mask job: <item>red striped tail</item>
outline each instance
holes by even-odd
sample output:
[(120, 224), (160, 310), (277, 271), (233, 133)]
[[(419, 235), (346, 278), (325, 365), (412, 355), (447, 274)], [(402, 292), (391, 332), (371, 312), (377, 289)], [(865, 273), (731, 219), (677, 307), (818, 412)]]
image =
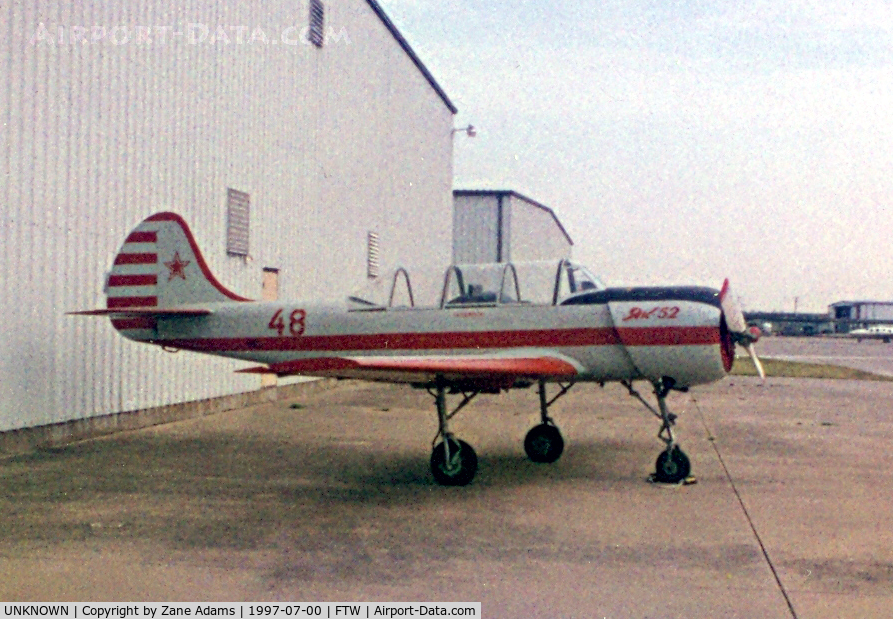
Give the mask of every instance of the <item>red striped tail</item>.
[[(119, 309), (125, 313), (129, 310), (170, 310), (185, 306), (194, 306), (218, 302), (250, 300), (234, 293), (219, 283), (208, 267), (186, 222), (176, 213), (164, 212), (153, 215), (142, 222), (128, 235), (114, 260), (106, 288), (108, 309)], [(157, 318), (147, 313), (145, 316), (123, 315), (112, 320), (116, 328), (125, 330), (155, 329)]]

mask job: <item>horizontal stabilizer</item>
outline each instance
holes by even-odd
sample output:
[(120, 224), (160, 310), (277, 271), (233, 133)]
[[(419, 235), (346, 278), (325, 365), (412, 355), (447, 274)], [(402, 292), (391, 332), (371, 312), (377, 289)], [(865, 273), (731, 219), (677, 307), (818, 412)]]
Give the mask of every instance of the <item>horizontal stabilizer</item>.
[(148, 307), (130, 307), (126, 308), (111, 308), (80, 311), (68, 312), (69, 315), (101, 316), (130, 317), (167, 318), (204, 316), (212, 314), (212, 310), (205, 308), (170, 308)]

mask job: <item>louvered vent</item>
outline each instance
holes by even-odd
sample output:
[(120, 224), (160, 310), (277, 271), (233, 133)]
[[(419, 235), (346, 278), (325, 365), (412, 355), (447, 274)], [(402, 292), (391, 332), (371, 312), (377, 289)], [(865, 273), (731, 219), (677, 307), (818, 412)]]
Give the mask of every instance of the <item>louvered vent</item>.
[(367, 237), (367, 276), (370, 280), (379, 277), (380, 271), (379, 237), (377, 233), (369, 231)]
[(324, 35), (324, 8), (321, 0), (310, 0), (309, 11), (309, 28), (308, 37), (310, 42), (315, 46), (319, 48), (323, 47)]
[(227, 254), (237, 256), (249, 256), (250, 203), (250, 197), (247, 193), (230, 188), (227, 189)]

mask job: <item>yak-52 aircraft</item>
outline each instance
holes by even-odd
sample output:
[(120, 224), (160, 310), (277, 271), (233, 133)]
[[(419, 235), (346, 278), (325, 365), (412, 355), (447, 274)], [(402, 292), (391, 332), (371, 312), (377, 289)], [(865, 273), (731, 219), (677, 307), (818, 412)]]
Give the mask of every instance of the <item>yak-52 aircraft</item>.
[[(720, 290), (701, 287), (606, 288), (583, 268), (569, 261), (452, 266), (447, 269), (438, 305), (416, 307), (406, 269), (395, 271), (389, 302), (380, 304), (357, 296), (333, 305), (289, 301), (254, 302), (227, 289), (212, 275), (183, 217), (164, 211), (149, 217), (132, 230), (115, 258), (106, 282), (107, 308), (74, 313), (109, 317), (113, 326), (126, 338), (160, 346), (263, 363), (239, 372), (360, 379), (406, 383), (429, 390), (435, 400), (438, 423), (430, 464), (435, 481), (444, 485), (468, 485), (477, 471), (477, 457), (472, 447), (452, 434), (448, 422), (477, 395), (538, 384), (541, 422), (528, 432), (523, 445), (530, 460), (546, 464), (558, 460), (565, 444), (547, 409), (578, 382), (620, 382), (662, 422), (658, 436), (666, 445), (656, 461), (656, 481), (678, 483), (690, 475), (690, 461), (677, 444), (673, 431), (676, 419), (665, 403), (669, 392), (716, 381), (732, 369), (736, 343), (744, 346), (763, 375), (752, 345), (761, 333), (748, 327), (726, 281)], [(651, 383), (658, 407), (651, 406), (632, 386), (639, 379)], [(447, 394), (461, 394), (461, 399), (451, 412), (447, 406)], [(409, 304), (396, 306), (393, 299), (398, 286)], [(549, 397), (546, 384), (557, 384), (558, 391)]]

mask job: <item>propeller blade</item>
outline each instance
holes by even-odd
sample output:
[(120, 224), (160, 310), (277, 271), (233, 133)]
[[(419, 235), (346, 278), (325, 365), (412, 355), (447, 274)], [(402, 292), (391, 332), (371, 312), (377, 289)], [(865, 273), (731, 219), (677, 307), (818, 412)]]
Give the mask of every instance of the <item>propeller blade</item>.
[(762, 334), (758, 327), (748, 327), (745, 317), (732, 292), (728, 277), (723, 283), (720, 293), (720, 305), (725, 318), (728, 329), (736, 343), (744, 347), (748, 352), (761, 379), (765, 379), (765, 372), (753, 346)]
[(756, 353), (753, 343), (751, 343), (746, 346), (746, 349), (748, 352), (761, 379), (765, 380), (766, 376), (763, 366)]
[(731, 290), (729, 279), (724, 280), (722, 288), (720, 292), (720, 305), (726, 319), (726, 324), (731, 332), (740, 334), (747, 331), (747, 324), (743, 312), (740, 308)]

